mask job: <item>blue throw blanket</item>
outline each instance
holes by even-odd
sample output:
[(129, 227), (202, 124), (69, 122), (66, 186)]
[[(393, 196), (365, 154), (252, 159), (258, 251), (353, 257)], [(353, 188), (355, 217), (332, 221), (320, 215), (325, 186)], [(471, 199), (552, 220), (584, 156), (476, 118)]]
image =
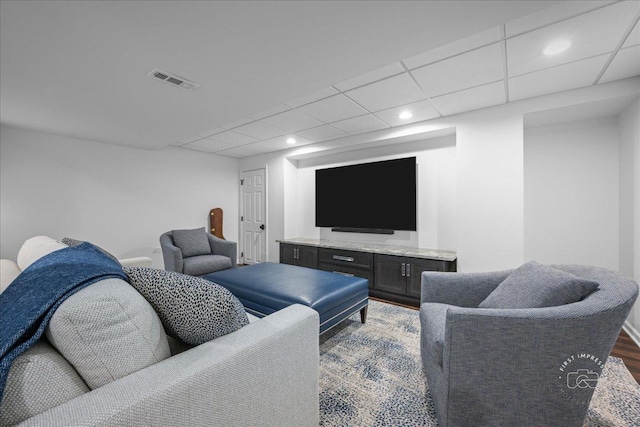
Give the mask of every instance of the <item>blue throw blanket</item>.
[(17, 357), (37, 342), (44, 332), (52, 315), (60, 304), (67, 298), (88, 285), (107, 278), (120, 278), (128, 282), (128, 278), (117, 261), (109, 257), (99, 248), (86, 242), (76, 246), (62, 249), (51, 253), (39, 259), (22, 272), (0, 296), (0, 402), (2, 397), (11, 364)]

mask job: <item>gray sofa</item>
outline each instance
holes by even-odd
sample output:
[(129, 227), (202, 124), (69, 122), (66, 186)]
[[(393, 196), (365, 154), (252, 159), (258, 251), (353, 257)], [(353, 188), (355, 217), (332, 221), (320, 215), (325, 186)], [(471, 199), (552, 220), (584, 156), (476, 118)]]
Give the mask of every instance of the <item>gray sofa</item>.
[(638, 295), (638, 284), (619, 273), (600, 268), (574, 265), (555, 265), (556, 269), (597, 282), (600, 287), (580, 301), (568, 304), (538, 308), (477, 308), (514, 270), (482, 273), (448, 273), (426, 272), (422, 274), (421, 307), (421, 356), (429, 390), (433, 398), (440, 426), (512, 426), (533, 425), (582, 426), (598, 376), (616, 340), (625, 319)]
[[(319, 422), (319, 345), (317, 336), (319, 317), (317, 311), (302, 305), (292, 305), (260, 319), (250, 315), (238, 324), (234, 322), (245, 314), (241, 305), (232, 305), (232, 296), (215, 292), (216, 285), (189, 276), (147, 268), (128, 268), (130, 283), (118, 278), (106, 278), (77, 291), (58, 306), (40, 340), (12, 362), (0, 405), (0, 425), (51, 426), (317, 426)], [(49, 240), (24, 245), (18, 257), (24, 268), (38, 259), (63, 248)], [(18, 280), (19, 267), (8, 265), (17, 273), (2, 296), (12, 295), (23, 284)], [(167, 335), (169, 328), (176, 334), (200, 340), (201, 344), (193, 346)], [(202, 338), (198, 335), (206, 328), (215, 338)], [(152, 295), (154, 289), (162, 289), (161, 295)]]
[[(206, 274), (237, 266), (237, 243), (221, 239), (205, 232), (204, 227), (196, 230), (174, 230), (163, 233), (159, 239), (163, 256), (165, 270), (197, 276), (202, 276)], [(204, 239), (205, 235), (207, 240), (206, 253), (202, 250), (198, 251), (198, 236)], [(188, 238), (179, 243), (175, 241), (174, 233), (181, 233), (186, 234)], [(185, 251), (185, 249), (192, 251), (195, 255)]]

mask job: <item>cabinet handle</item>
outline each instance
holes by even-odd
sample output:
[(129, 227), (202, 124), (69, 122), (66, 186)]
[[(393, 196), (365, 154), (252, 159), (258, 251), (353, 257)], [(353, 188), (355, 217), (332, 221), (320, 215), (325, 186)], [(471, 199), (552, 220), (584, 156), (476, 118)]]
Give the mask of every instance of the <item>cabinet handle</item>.
[(336, 260), (344, 261), (349, 262), (353, 262), (354, 260), (354, 258), (352, 257), (341, 256), (337, 255), (333, 255), (333, 259)]
[(343, 275), (349, 277), (354, 277), (354, 274), (347, 273), (338, 271), (333, 271), (333, 273), (335, 273)]
[(299, 255), (298, 250), (297, 248), (294, 248), (294, 259), (299, 259)]
[(401, 265), (401, 276), (403, 276), (404, 278), (405, 274), (405, 265), (407, 264), (403, 263)]
[(405, 276), (409, 277), (410, 275), (410, 263), (407, 263), (405, 269)]

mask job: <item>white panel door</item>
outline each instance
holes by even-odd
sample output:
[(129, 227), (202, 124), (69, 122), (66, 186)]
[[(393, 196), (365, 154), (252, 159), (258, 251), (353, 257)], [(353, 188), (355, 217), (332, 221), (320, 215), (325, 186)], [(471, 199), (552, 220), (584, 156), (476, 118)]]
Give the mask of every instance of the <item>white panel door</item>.
[(266, 200), (265, 169), (259, 169), (257, 170), (245, 171), (241, 173), (241, 234), (241, 259), (244, 264), (253, 264), (265, 261), (266, 247), (266, 221), (265, 217), (266, 209)]

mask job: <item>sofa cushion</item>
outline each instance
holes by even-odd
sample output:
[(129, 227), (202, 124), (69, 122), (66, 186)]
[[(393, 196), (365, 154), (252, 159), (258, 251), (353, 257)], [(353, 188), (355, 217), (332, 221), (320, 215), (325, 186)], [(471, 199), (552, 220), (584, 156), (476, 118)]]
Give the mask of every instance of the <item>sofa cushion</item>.
[(190, 257), (183, 259), (183, 273), (194, 276), (198, 276), (225, 269), (231, 268), (232, 264), (231, 260), (229, 257), (221, 255), (201, 255)]
[(172, 232), (174, 243), (181, 251), (184, 257), (189, 257), (194, 256), (211, 254), (211, 249), (206, 234), (205, 228), (202, 227), (197, 229), (177, 230), (173, 230)]
[(23, 271), (30, 265), (37, 260), (50, 253), (68, 246), (48, 236), (35, 236), (25, 241), (21, 247), (17, 256), (17, 266)]
[(2, 293), (21, 272), (20, 268), (18, 266), (14, 261), (7, 259), (0, 259), (0, 293)]
[(198, 345), (223, 335), (236, 331), (248, 323), (248, 318), (243, 306), (237, 298), (224, 287), (203, 279), (179, 273), (148, 268), (130, 267), (125, 267), (124, 271), (129, 277), (132, 286), (136, 288), (149, 302), (158, 314), (163, 323), (167, 334), (172, 336), (192, 345)]
[(146, 300), (131, 286), (123, 280), (111, 278), (97, 282), (79, 291), (65, 300), (54, 313), (46, 330), (46, 337), (75, 368), (90, 388), (94, 389), (160, 361), (170, 356), (169, 346), (160, 319)]
[(45, 339), (41, 340), (14, 360), (9, 371), (0, 409), (0, 426), (13, 425), (65, 402), (89, 391), (87, 386), (74, 369)]
[(479, 308), (497, 308), (504, 309), (527, 308), (537, 308), (557, 306), (573, 303), (579, 301), (597, 289), (599, 284), (594, 281), (582, 278), (546, 265), (532, 261), (524, 264), (514, 271), (483, 301), (479, 304)]

